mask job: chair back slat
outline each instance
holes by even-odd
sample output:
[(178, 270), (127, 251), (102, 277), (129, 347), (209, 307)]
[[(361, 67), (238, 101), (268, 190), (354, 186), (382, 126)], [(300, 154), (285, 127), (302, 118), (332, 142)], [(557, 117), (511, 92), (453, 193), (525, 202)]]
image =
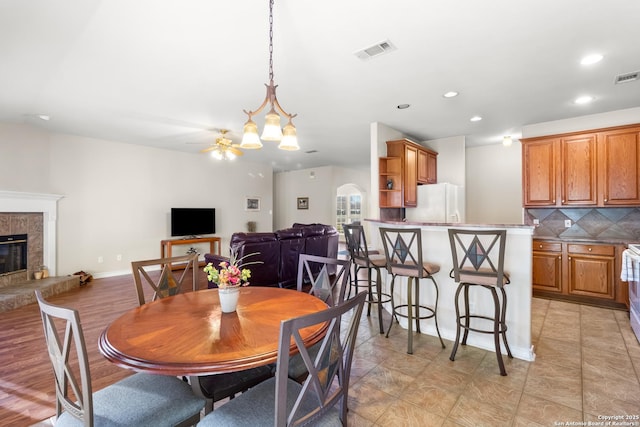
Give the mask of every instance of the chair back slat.
[[(349, 270), (349, 261), (306, 254), (300, 254), (299, 259), (297, 282), (297, 290), (302, 291), (305, 284), (310, 284), (311, 286), (309, 293), (321, 299), (331, 307), (344, 301), (346, 292)], [(329, 272), (335, 269), (335, 273)]]
[(93, 402), (91, 381), (84, 337), (77, 310), (52, 305), (45, 301), (40, 291), (36, 290), (35, 292), (41, 315), (45, 340), (52, 365), (55, 379), (56, 393), (56, 415), (60, 416), (65, 411), (82, 421), (85, 426), (91, 426), (93, 422)]
[[(148, 260), (133, 261), (131, 265), (140, 307), (146, 303), (144, 288), (151, 288), (154, 293), (149, 301), (153, 301), (177, 294), (186, 291), (191, 280), (191, 291), (197, 291), (197, 281), (198, 255), (194, 253), (186, 255)], [(180, 265), (181, 270), (173, 270), (172, 266), (174, 264)], [(159, 268), (160, 274), (154, 272)]]
[(423, 266), (421, 228), (388, 228), (384, 227), (379, 229), (383, 243), (387, 265), (387, 270), (392, 274), (397, 274), (422, 278), (427, 276)]
[[(344, 426), (346, 424), (349, 378), (358, 329), (366, 296), (364, 291), (356, 296), (323, 311), (283, 321), (281, 325), (276, 373), (276, 404), (274, 426), (291, 426), (312, 423), (333, 408), (336, 404), (340, 404), (340, 416)], [(287, 409), (288, 366), (291, 354), (299, 353), (309, 373), (301, 388), (291, 409)], [(302, 339), (299, 330), (322, 323), (326, 323), (326, 333), (320, 342), (320, 349), (316, 356), (312, 356)], [(351, 311), (347, 331), (341, 331), (342, 316)], [(313, 409), (309, 407), (309, 402), (314, 402)]]
[(367, 267), (369, 267), (369, 253), (363, 226), (359, 224), (344, 224), (343, 229), (346, 243), (349, 254), (354, 263)]
[(504, 262), (506, 242), (506, 230), (470, 230), (448, 229), (453, 265), (451, 276), (457, 282), (466, 281), (471, 283), (475, 280), (483, 284), (500, 287), (509, 282), (504, 272)]

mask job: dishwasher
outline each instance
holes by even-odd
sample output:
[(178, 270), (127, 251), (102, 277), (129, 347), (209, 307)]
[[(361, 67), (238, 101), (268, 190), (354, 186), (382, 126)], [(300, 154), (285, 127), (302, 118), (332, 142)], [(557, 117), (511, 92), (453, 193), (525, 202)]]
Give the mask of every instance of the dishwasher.
[(629, 244), (627, 249), (623, 251), (622, 258), (621, 280), (628, 282), (629, 292), (630, 324), (639, 342), (640, 342), (640, 244)]

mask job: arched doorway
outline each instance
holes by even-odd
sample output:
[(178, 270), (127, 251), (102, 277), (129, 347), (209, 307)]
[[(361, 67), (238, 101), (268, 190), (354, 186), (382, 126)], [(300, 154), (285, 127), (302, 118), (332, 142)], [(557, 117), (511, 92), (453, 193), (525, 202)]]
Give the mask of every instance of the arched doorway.
[(335, 224), (336, 228), (340, 234), (343, 234), (342, 225), (362, 221), (364, 218), (366, 207), (364, 192), (358, 185), (351, 183), (341, 185), (337, 188), (336, 203), (336, 213)]

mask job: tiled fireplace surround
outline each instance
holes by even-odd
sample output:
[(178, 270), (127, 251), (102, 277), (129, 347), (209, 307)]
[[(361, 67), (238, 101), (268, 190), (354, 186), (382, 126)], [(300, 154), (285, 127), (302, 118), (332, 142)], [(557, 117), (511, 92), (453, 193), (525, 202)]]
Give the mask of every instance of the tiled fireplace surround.
[[(579, 239), (610, 241), (618, 241), (626, 243), (640, 242), (640, 208), (563, 208), (559, 209), (526, 209), (525, 214), (525, 224), (534, 225), (534, 219), (538, 219), (540, 224), (535, 227), (534, 237), (544, 238)], [(571, 220), (572, 227), (565, 227), (565, 220)]]
[(0, 277), (0, 288), (33, 278), (33, 273), (40, 270), (43, 265), (43, 213), (4, 213), (0, 212), (0, 236), (19, 234), (27, 234), (28, 238), (27, 245), (27, 271), (23, 272), (11, 273)]
[[(35, 302), (34, 289), (40, 289), (45, 297), (69, 290), (80, 285), (78, 276), (72, 276), (60, 277), (56, 276), (56, 238), (57, 202), (62, 196), (51, 194), (29, 193), (6, 191), (0, 191), (0, 235), (23, 234), (28, 234), (27, 251), (27, 271), (0, 276), (0, 312), (11, 310), (20, 306)], [(51, 277), (45, 279), (33, 280), (33, 273), (40, 270), (43, 265), (47, 267)]]

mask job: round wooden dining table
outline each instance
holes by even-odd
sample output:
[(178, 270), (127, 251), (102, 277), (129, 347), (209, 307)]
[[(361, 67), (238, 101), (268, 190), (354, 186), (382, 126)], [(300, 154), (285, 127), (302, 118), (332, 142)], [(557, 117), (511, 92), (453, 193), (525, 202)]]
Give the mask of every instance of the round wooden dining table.
[[(198, 376), (238, 371), (272, 363), (277, 360), (280, 325), (283, 320), (324, 310), (328, 307), (322, 300), (306, 293), (287, 289), (249, 286), (241, 288), (237, 310), (232, 313), (221, 313), (217, 288), (185, 293), (157, 300), (126, 312), (110, 324), (102, 333), (99, 340), (99, 349), (107, 359), (117, 365), (139, 371), (168, 375), (187, 376)], [(325, 332), (326, 324), (303, 329), (302, 336), (306, 346), (310, 346), (321, 340)]]

